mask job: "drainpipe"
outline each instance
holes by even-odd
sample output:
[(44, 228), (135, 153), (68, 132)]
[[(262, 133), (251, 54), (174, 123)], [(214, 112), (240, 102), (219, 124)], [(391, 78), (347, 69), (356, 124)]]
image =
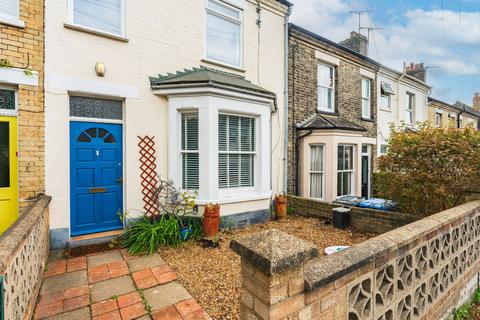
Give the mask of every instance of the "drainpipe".
[(405, 77), (406, 73), (406, 63), (404, 62), (403, 72), (399, 78), (396, 85), (397, 87), (397, 110), (396, 121), (396, 125), (400, 124), (399, 123), (400, 115), (400, 107), (401, 109), (400, 102), (400, 95), (399, 93), (400, 81)]
[(289, 18), (292, 12), (292, 6), (289, 6), (287, 13), (285, 17), (284, 28), (284, 65), (284, 102), (285, 107), (284, 124), (285, 128), (284, 141), (284, 156), (283, 160), (284, 164), (284, 194), (287, 194), (288, 186), (288, 134), (289, 130), (288, 123), (289, 101), (288, 87), (289, 67), (288, 63), (289, 55)]
[(296, 196), (300, 196), (299, 191), (299, 161), (299, 146), (300, 140), (312, 134), (314, 130), (308, 130), (305, 134), (301, 135), (298, 135), (295, 140), (295, 194)]

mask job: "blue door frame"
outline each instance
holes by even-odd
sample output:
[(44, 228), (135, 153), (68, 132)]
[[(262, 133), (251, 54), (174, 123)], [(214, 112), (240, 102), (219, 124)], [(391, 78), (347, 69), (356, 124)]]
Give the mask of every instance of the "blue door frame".
[(121, 229), (123, 225), (119, 216), (123, 209), (123, 155), (122, 124), (108, 124), (84, 122), (70, 122), (70, 217), (71, 235), (75, 236)]

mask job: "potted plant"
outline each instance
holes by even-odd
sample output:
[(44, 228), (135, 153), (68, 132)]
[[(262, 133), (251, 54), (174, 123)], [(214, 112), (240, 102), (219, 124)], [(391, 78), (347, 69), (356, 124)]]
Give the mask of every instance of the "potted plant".
[(220, 205), (210, 203), (205, 206), (203, 217), (203, 239), (210, 241), (216, 240), (218, 234), (220, 223)]
[(275, 205), (275, 213), (277, 220), (282, 220), (286, 218), (287, 214), (287, 199), (285, 195), (279, 194), (280, 195), (276, 195), (274, 199)]

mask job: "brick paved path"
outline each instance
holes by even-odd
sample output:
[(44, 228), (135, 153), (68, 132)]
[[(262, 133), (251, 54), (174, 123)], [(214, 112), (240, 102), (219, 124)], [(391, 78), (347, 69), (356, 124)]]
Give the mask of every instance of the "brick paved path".
[(63, 320), (126, 320), (135, 319), (174, 320), (197, 320), (210, 319), (200, 306), (177, 280), (176, 276), (157, 253), (150, 256), (129, 256), (125, 250), (114, 250), (70, 259), (53, 261), (49, 263), (44, 275), (44, 279), (37, 304), (34, 319)]

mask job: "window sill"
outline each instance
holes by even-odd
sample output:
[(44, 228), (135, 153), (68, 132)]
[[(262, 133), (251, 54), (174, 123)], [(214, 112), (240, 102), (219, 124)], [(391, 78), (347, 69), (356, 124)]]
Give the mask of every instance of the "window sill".
[(380, 110), (383, 111), (388, 112), (392, 112), (392, 110), (390, 109), (380, 107)]
[(64, 23), (64, 27), (73, 30), (87, 33), (119, 41), (127, 43), (128, 41), (129, 43), (129, 39), (121, 36), (114, 35), (109, 33), (96, 30), (81, 26), (73, 24), (68, 23)]
[(375, 119), (370, 118), (366, 118), (362, 117), (361, 118), (362, 121), (371, 122), (375, 122)]
[(239, 72), (245, 73), (246, 71), (245, 69), (241, 68), (231, 65), (219, 62), (205, 58), (201, 60), (202, 62), (225, 68), (233, 70)]
[(226, 197), (222, 197), (219, 199), (214, 200), (210, 200), (200, 199), (196, 201), (196, 204), (201, 205), (205, 205), (209, 203), (227, 204), (234, 203), (250, 201), (262, 200), (266, 200), (271, 198), (271, 193), (267, 193), (265, 194), (245, 194), (242, 196)]
[(330, 111), (323, 109), (318, 109), (317, 107), (317, 113), (321, 114), (332, 115), (339, 116), (340, 114), (338, 112)]
[(15, 18), (11, 17), (13, 18), (2, 16), (0, 18), (0, 24), (3, 24), (20, 28), (25, 28), (25, 22), (19, 19)]

